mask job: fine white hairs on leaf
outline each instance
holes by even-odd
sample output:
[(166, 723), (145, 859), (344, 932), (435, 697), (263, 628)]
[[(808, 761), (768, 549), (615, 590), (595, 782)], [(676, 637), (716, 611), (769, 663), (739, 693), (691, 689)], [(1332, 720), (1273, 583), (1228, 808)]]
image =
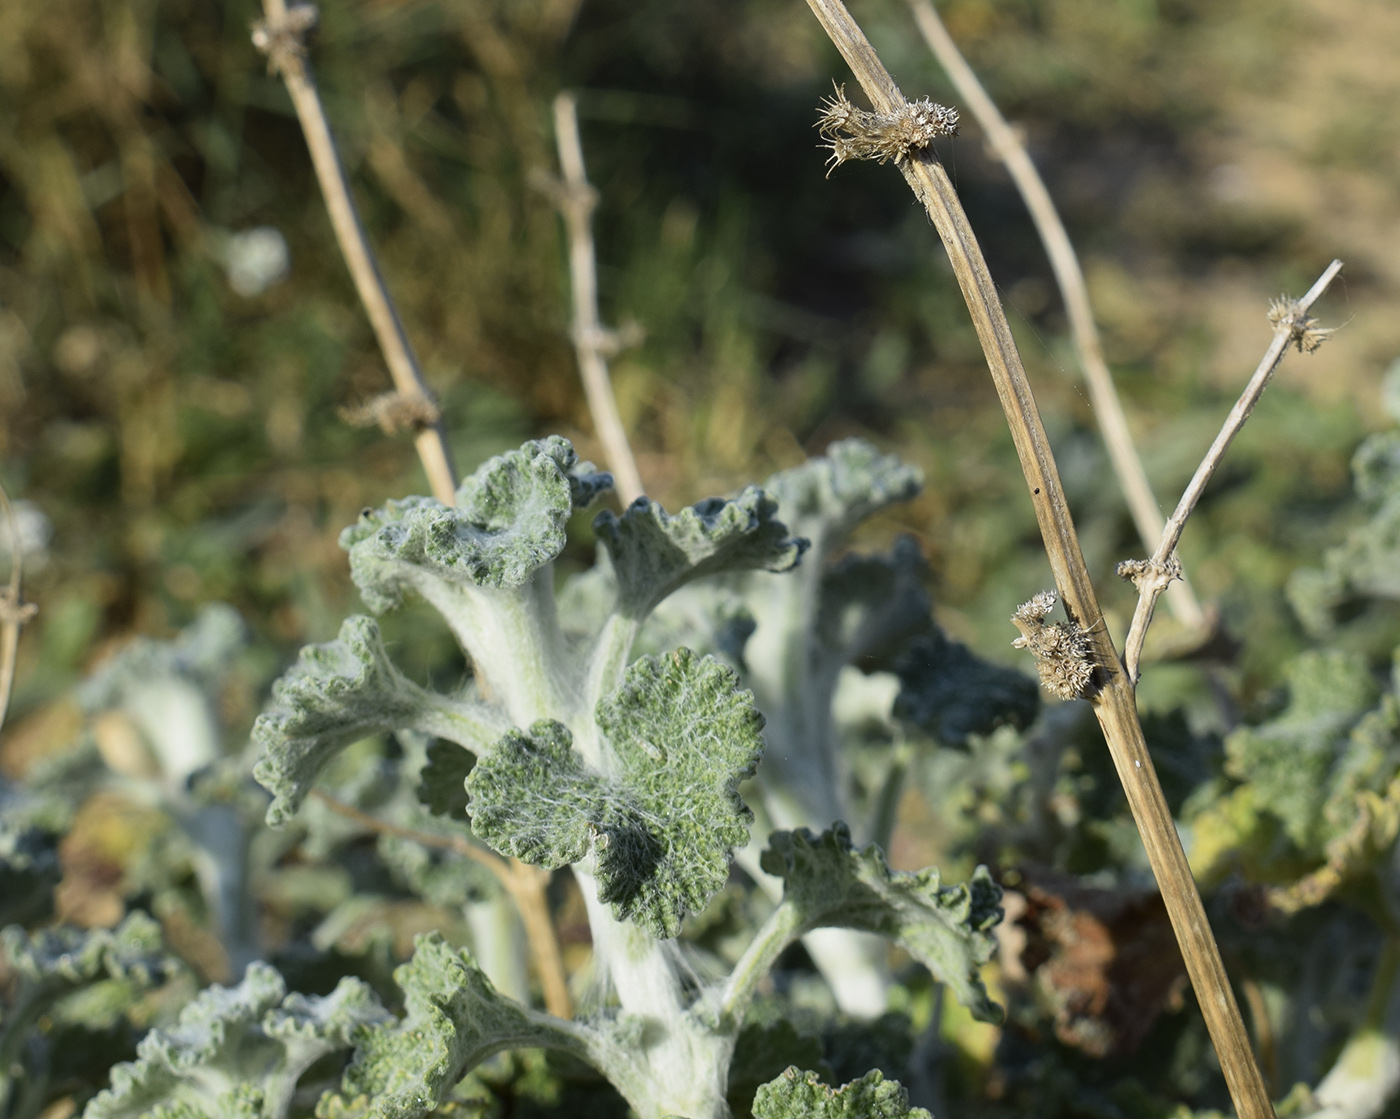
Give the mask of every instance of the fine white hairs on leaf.
[(1028, 650), (1035, 656), (1042, 686), (1053, 695), (1066, 700), (1078, 698), (1084, 695), (1092, 680), (1094, 669), (1092, 646), (1086, 632), (1074, 621), (1047, 623), (1046, 619), (1058, 599), (1054, 591), (1045, 591), (1037, 594), (1017, 609), (1011, 620), (1023, 635), (1012, 642), (1014, 647)]
[(854, 159), (902, 162), (914, 152), (929, 147), (938, 136), (956, 136), (959, 125), (959, 111), (925, 99), (906, 103), (890, 112), (870, 112), (854, 106), (844, 95), (844, 86), (837, 86), (834, 95), (823, 104), (817, 127), (831, 153), (828, 173), (841, 163)]

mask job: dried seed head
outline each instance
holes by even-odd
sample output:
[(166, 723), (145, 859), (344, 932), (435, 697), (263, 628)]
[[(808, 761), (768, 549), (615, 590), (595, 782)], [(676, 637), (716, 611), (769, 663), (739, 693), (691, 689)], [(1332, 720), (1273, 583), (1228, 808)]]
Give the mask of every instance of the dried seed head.
[(1271, 302), (1268, 314), (1269, 322), (1277, 328), (1283, 327), (1289, 331), (1290, 341), (1294, 343), (1299, 353), (1311, 353), (1316, 351), (1321, 345), (1337, 328), (1323, 328), (1301, 305), (1299, 301), (1286, 297), (1279, 297)]
[(958, 111), (927, 99), (905, 104), (891, 112), (871, 112), (854, 107), (844, 95), (844, 86), (837, 86), (835, 94), (823, 104), (817, 127), (831, 153), (828, 172), (847, 160), (858, 159), (901, 162), (913, 152), (927, 147), (939, 136), (957, 135), (959, 120)]
[(1023, 635), (1012, 642), (1014, 647), (1028, 650), (1035, 656), (1042, 686), (1053, 695), (1066, 700), (1082, 697), (1091, 684), (1094, 671), (1092, 645), (1085, 631), (1073, 621), (1046, 624), (1044, 620), (1056, 602), (1055, 592), (1047, 591), (1037, 594), (1016, 611), (1011, 619)]
[(1160, 590), (1172, 581), (1183, 577), (1182, 565), (1174, 554), (1160, 564), (1154, 564), (1150, 559), (1121, 561), (1116, 568), (1116, 573), (1119, 577), (1132, 582), (1141, 593), (1145, 586), (1150, 585)]

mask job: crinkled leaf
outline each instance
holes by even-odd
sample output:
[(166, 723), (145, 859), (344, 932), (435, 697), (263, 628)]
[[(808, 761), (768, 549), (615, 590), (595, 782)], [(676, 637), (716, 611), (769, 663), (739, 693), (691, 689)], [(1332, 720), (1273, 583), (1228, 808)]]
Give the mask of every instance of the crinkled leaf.
[(472, 753), (457, 744), (437, 739), (427, 749), (427, 763), (421, 771), (417, 794), (421, 802), (434, 814), (465, 822), (468, 818), (465, 780), (477, 761)]
[(607, 510), (595, 518), (594, 531), (601, 545), (607, 549), (617, 584), (617, 608), (624, 616), (642, 618), (661, 600), (688, 581), (708, 575), (752, 570), (785, 571), (797, 565), (807, 543), (790, 537), (786, 525), (776, 518), (777, 504), (758, 487), (749, 487), (735, 499), (710, 498), (671, 516), (656, 502), (640, 497), (619, 518)]
[(459, 486), (455, 507), (421, 496), (388, 502), (382, 509), (365, 511), (357, 523), (344, 530), (339, 543), (350, 553), (351, 574), (369, 607), (379, 613), (398, 604), (406, 591), (422, 591), (425, 580), (499, 588), (521, 587), (538, 568), (552, 561), (564, 547), (566, 523), (577, 505), (586, 504), (611, 482), (607, 475), (573, 473), (578, 458), (567, 440), (554, 435), (489, 460)]
[(498, 850), (551, 869), (593, 855), (601, 899), (611, 904), (618, 919), (635, 921), (658, 937), (676, 936), (684, 913), (699, 910), (725, 884), (733, 848), (746, 843), (752, 815), (738, 794), (738, 785), (755, 771), (762, 749), (762, 718), (730, 668), (683, 648), (661, 659), (643, 658), (631, 664), (619, 689), (599, 704), (596, 721), (606, 739), (609, 774), (594, 773), (572, 749), (570, 732), (559, 723), (537, 722), (527, 734), (512, 730), (477, 765), (467, 782), (474, 831)]
[(156, 678), (173, 677), (190, 679), (206, 690), (216, 690), (231, 660), (247, 641), (247, 629), (238, 612), (226, 604), (212, 603), (202, 607), (194, 622), (170, 642), (138, 637), (106, 662), (78, 691), (79, 701), (91, 711), (122, 705), (130, 688), (147, 688)]
[(178, 965), (165, 950), (159, 926), (148, 916), (138, 911), (129, 914), (116, 929), (81, 929), (67, 925), (27, 934), (16, 926), (0, 931), (0, 951), (4, 952), (9, 968), (30, 983), (65, 990), (103, 978), (128, 980), (148, 989), (171, 975)]
[(376, 1025), (360, 1034), (354, 1059), (346, 1071), (339, 1095), (323, 1097), (317, 1115), (366, 1114), (385, 1119), (416, 1119), (436, 1109), (462, 1077), (485, 1058), (506, 1048), (574, 1047), (571, 1039), (549, 1025), (547, 1017), (533, 1014), (498, 993), (468, 953), (451, 948), (437, 933), (418, 937), (413, 958), (394, 972), (404, 995), (405, 1013), (403, 1019)]
[(1263, 725), (1238, 729), (1226, 739), (1227, 773), (1252, 785), (1255, 802), (1280, 820), (1288, 837), (1300, 848), (1309, 849), (1317, 846), (1324, 805), (1335, 766), (1345, 764), (1350, 730), (1376, 699), (1376, 688), (1365, 660), (1358, 655), (1337, 651), (1310, 651), (1293, 660), (1285, 670), (1290, 696), (1286, 710)]
[(1325, 552), (1321, 569), (1299, 569), (1288, 583), (1289, 599), (1304, 626), (1313, 634), (1325, 634), (1334, 627), (1337, 611), (1349, 600), (1370, 597), (1400, 599), (1400, 433), (1392, 431), (1374, 435), (1363, 442), (1353, 459), (1352, 467), (1357, 494), (1373, 509), (1369, 521), (1351, 530), (1342, 544)]
[(1009, 724), (1022, 729), (1034, 720), (1040, 704), (1038, 683), (1017, 671), (983, 661), (962, 644), (951, 641), (940, 632), (935, 631), (915, 639), (894, 666), (902, 687), (895, 704), (895, 715), (910, 722), (948, 745), (963, 745), (972, 734), (986, 734), (1001, 724)]
[(792, 1022), (781, 1018), (769, 1023), (750, 1023), (740, 1031), (731, 1061), (726, 1096), (736, 1115), (751, 1114), (755, 1095), (759, 1088), (792, 1066), (811, 1068), (820, 1067), (825, 1072), (822, 1043), (819, 1038), (799, 1032)]
[(754, 1101), (753, 1112), (755, 1119), (933, 1119), (926, 1109), (909, 1106), (907, 1091), (896, 1081), (887, 1081), (879, 1070), (872, 1070), (863, 1077), (840, 1088), (834, 1088), (822, 1082), (816, 1074), (791, 1067), (780, 1076), (759, 1089)]
[(271, 703), (255, 723), (251, 737), (262, 752), (252, 774), (275, 797), (266, 814), (269, 826), (282, 826), (293, 816), (314, 785), (317, 775), (336, 754), (359, 739), (409, 724), (424, 702), (422, 691), (391, 664), (374, 619), (358, 614), (345, 620), (335, 641), (303, 648), (296, 664), (273, 687)]
[(811, 538), (819, 556), (826, 555), (831, 545), (845, 537), (854, 526), (886, 506), (913, 498), (923, 487), (923, 474), (918, 468), (901, 462), (896, 456), (881, 454), (874, 446), (857, 438), (830, 444), (823, 456), (773, 476), (763, 485), (777, 500), (781, 514), (795, 533)]
[(150, 1031), (137, 1047), (137, 1061), (114, 1066), (110, 1088), (93, 1098), (84, 1113), (84, 1119), (136, 1119), (140, 1116), (196, 1116), (221, 1119), (230, 1115), (271, 1118), (283, 1115), (299, 1078), (315, 1061), (337, 1049), (348, 1048), (361, 1029), (388, 1019), (371, 990), (361, 981), (347, 976), (328, 997), (287, 995), (282, 977), (268, 965), (254, 962), (238, 987), (213, 986), (200, 993), (181, 1013), (171, 1029)]
[(819, 836), (806, 829), (774, 833), (760, 860), (763, 871), (785, 879), (784, 904), (792, 904), (800, 914), (804, 931), (821, 927), (844, 927), (874, 933), (896, 941), (951, 989), (974, 1016), (987, 1021), (1000, 1021), (1001, 1009), (990, 1000), (978, 972), (995, 951), (994, 926), (1001, 920), (1000, 891), (984, 867), (979, 867), (967, 885), (943, 886), (936, 867), (913, 873), (891, 871), (879, 846), (854, 849), (847, 826), (839, 821)]
[(814, 632), (823, 647), (843, 663), (872, 658), (884, 661), (912, 637), (931, 629), (930, 599), (923, 585), (925, 566), (916, 542), (908, 536), (900, 538), (889, 555), (849, 555), (822, 572)]

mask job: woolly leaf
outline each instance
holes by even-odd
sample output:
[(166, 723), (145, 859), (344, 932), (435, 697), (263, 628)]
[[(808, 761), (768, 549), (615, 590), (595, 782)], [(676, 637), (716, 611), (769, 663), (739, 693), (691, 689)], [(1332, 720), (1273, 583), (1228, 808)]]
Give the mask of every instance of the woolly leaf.
[(436, 739), (427, 749), (427, 763), (420, 772), (420, 781), (417, 791), (418, 798), (432, 813), (465, 822), (468, 818), (465, 780), (475, 764), (475, 757), (471, 752), (454, 743)]
[(201, 608), (196, 620), (173, 641), (158, 641), (146, 638), (137, 638), (108, 660), (78, 690), (79, 702), (91, 711), (124, 705), (133, 689), (145, 689), (157, 678), (187, 678), (206, 690), (216, 690), (231, 660), (247, 641), (247, 629), (237, 611), (223, 603), (212, 603)]
[(1334, 769), (1345, 758), (1350, 730), (1376, 698), (1375, 686), (1363, 657), (1338, 651), (1310, 651), (1293, 660), (1285, 670), (1290, 696), (1288, 707), (1272, 720), (1258, 726), (1238, 729), (1226, 739), (1227, 773), (1252, 785), (1254, 801), (1282, 823), (1285, 833), (1299, 848), (1310, 849), (1319, 844), (1322, 813)]
[(287, 996), (282, 976), (265, 964), (254, 962), (237, 988), (211, 987), (200, 993), (181, 1013), (172, 1029), (151, 1031), (137, 1046), (137, 1061), (113, 1067), (111, 1088), (98, 1094), (84, 1111), (84, 1119), (134, 1119), (146, 1115), (221, 1118), (229, 1116), (284, 1116), (299, 1078), (315, 1061), (338, 1049), (348, 1048), (360, 1029), (388, 1018), (370, 990), (362, 981), (346, 977), (328, 997)]
[(670, 516), (658, 503), (640, 497), (619, 518), (607, 510), (594, 519), (595, 536), (608, 552), (618, 587), (617, 608), (624, 616), (641, 619), (661, 600), (688, 581), (708, 575), (757, 569), (782, 572), (796, 565), (808, 544), (789, 537), (787, 528), (776, 516), (777, 504), (758, 487), (749, 487), (735, 499), (710, 498)]
[(1400, 433), (1389, 431), (1365, 439), (1353, 458), (1352, 467), (1357, 495), (1373, 509), (1369, 520), (1352, 530), (1342, 544), (1325, 552), (1322, 568), (1295, 571), (1288, 584), (1289, 599), (1304, 626), (1313, 634), (1325, 634), (1334, 627), (1337, 610), (1350, 600), (1368, 598), (1400, 599)]
[(68, 990), (103, 977), (130, 981), (146, 989), (157, 984), (172, 974), (178, 965), (164, 949), (160, 929), (152, 919), (139, 911), (129, 914), (116, 929), (81, 929), (66, 925), (26, 935), (23, 930), (13, 926), (0, 932), (0, 945), (11, 969), (29, 983)]
[(343, 531), (339, 542), (350, 554), (351, 573), (367, 604), (378, 613), (397, 605), (408, 590), (424, 593), (429, 583), (462, 584), (501, 589), (522, 586), (538, 568), (552, 561), (564, 547), (566, 524), (577, 504), (585, 504), (610, 484), (610, 477), (593, 473), (573, 474), (578, 459), (569, 441), (554, 435), (489, 460), (459, 486), (456, 505), (450, 508), (431, 498), (418, 496), (388, 502), (381, 510), (365, 510), (358, 522)]
[(425, 693), (395, 669), (385, 651), (376, 621), (359, 614), (345, 620), (335, 641), (303, 648), (297, 662), (273, 687), (271, 704), (255, 722), (251, 738), (262, 752), (252, 774), (275, 797), (267, 812), (267, 823), (274, 827), (282, 826), (293, 816), (314, 785), (317, 775), (337, 753), (361, 738), (412, 724), (415, 713), (427, 703)]
[(981, 866), (967, 885), (942, 886), (938, 869), (930, 867), (913, 874), (891, 870), (877, 845), (854, 849), (847, 826), (839, 821), (819, 836), (806, 829), (774, 833), (760, 860), (763, 871), (785, 879), (784, 905), (792, 905), (801, 917), (802, 932), (821, 927), (844, 927), (874, 933), (896, 941), (951, 989), (977, 1019), (1000, 1022), (1001, 1009), (991, 1002), (978, 972), (995, 951), (994, 926), (1000, 921), (1000, 889)]
[(378, 1023), (360, 1034), (353, 1062), (346, 1070), (339, 1095), (322, 1098), (317, 1115), (364, 1114), (383, 1119), (416, 1119), (436, 1109), (462, 1077), (487, 1057), (506, 1048), (574, 1048), (575, 1043), (546, 1016), (535, 1014), (499, 994), (468, 953), (451, 948), (438, 933), (418, 937), (413, 958), (393, 973), (404, 995), (405, 1014), (401, 1020)]
[(916, 496), (923, 486), (923, 472), (891, 455), (884, 455), (864, 440), (853, 439), (831, 444), (824, 455), (771, 477), (763, 486), (777, 499), (781, 514), (794, 531), (811, 539), (819, 557), (826, 555), (830, 545), (845, 537), (853, 527), (880, 509)]
[(738, 794), (738, 785), (755, 771), (762, 749), (762, 719), (731, 669), (683, 649), (660, 659), (643, 658), (629, 666), (621, 688), (598, 704), (597, 723), (606, 740), (607, 775), (591, 771), (572, 749), (572, 735), (560, 723), (537, 722), (527, 734), (512, 730), (476, 766), (467, 781), (474, 832), (501, 852), (551, 868), (593, 857), (601, 897), (621, 920), (634, 920), (658, 937), (676, 936), (684, 913), (698, 911), (726, 882), (732, 849), (747, 842), (752, 815)]
[(888, 555), (848, 555), (822, 572), (814, 631), (823, 648), (840, 664), (871, 658), (883, 659), (916, 634), (926, 631), (932, 626), (929, 597), (923, 585), (925, 566), (917, 544), (908, 536), (901, 537)]
[(754, 1119), (932, 1119), (928, 1110), (910, 1106), (907, 1091), (896, 1081), (887, 1081), (879, 1070), (872, 1070), (863, 1077), (840, 1088), (834, 1088), (822, 1082), (817, 1074), (790, 1067), (779, 1077), (759, 1088), (753, 1104)]
[(895, 665), (902, 686), (895, 705), (895, 713), (948, 745), (964, 745), (971, 734), (986, 734), (1002, 723), (1024, 728), (1034, 720), (1039, 707), (1039, 689), (1035, 681), (1017, 671), (984, 662), (963, 645), (952, 641), (936, 630), (914, 640)]

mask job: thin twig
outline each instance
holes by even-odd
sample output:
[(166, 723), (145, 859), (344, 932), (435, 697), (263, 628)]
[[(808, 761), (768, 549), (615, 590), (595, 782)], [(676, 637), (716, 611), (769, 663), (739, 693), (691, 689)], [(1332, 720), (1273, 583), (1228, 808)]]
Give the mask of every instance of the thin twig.
[(1269, 314), (1274, 323), (1274, 338), (1196, 471), (1162, 533), (1156, 549), (1147, 561), (1131, 561), (1120, 566), (1120, 573), (1133, 580), (1140, 594), (1125, 644), (1124, 666), (1134, 684), (1139, 676), (1141, 654), (1158, 597), (1181, 568), (1173, 555), (1188, 519), (1238, 431), (1251, 414), (1290, 345), (1295, 345), (1301, 351), (1314, 351), (1330, 331), (1318, 328), (1308, 313), (1313, 303), (1320, 297), (1342, 268), (1342, 262), (1335, 259), (1301, 300), (1276, 300)]
[[(383, 278), (354, 203), (322, 103), (307, 65), (304, 38), (317, 21), (316, 8), (310, 4), (287, 5), (285, 0), (263, 0), (265, 19), (254, 26), (253, 41), (269, 57), (270, 68), (282, 75), (298, 116), (339, 245), (387, 364), (396, 389), (402, 397), (426, 403), (436, 417), (431, 395)], [(435, 498), (452, 505), (456, 488), (455, 473), (443, 423), (440, 417), (416, 425), (415, 444)]]
[(539, 972), (547, 1010), (559, 1018), (572, 1018), (572, 1006), (567, 984), (567, 978), (549, 912), (545, 892), (550, 876), (547, 872), (512, 859), (508, 860), (462, 836), (444, 836), (405, 827), (381, 820), (316, 788), (311, 794), (335, 813), (355, 822), (371, 832), (408, 840), (426, 847), (448, 850), (474, 860), (491, 871), (516, 904)]
[(0, 597), (0, 728), (3, 728), (13, 685), (20, 632), (24, 624), (32, 618), (37, 611), (36, 604), (22, 602), (23, 545), (19, 532), (18, 522), (4, 486), (0, 484), (0, 502), (7, 525), (12, 556), (11, 568), (8, 586)]
[[(1056, 583), (1069, 615), (1091, 637), (1098, 686), (1091, 698), (1157, 880), (1222, 1069), (1240, 1119), (1273, 1119), (1272, 1106), (1255, 1061), (1241, 1016), (1143, 736), (1132, 687), (1106, 631), (1038, 410), (986, 263), (948, 176), (929, 148), (911, 151), (897, 163), (929, 214), (947, 250), (985, 354), (1017, 448)], [(906, 112), (907, 103), (870, 44), (839, 0), (807, 0), (814, 13), (851, 68), (878, 113)]]
[[(1004, 163), (1033, 220), (1046, 251), (1066, 308), (1072, 337), (1106, 448), (1132, 517), (1145, 548), (1151, 549), (1161, 536), (1165, 520), (1136, 449), (1120, 399), (1106, 363), (1079, 260), (1047, 188), (1015, 129), (1009, 125), (950, 36), (930, 0), (908, 0), (913, 16), (925, 40), (954, 85), (963, 102), (982, 127), (992, 151)], [(1180, 622), (1191, 630), (1205, 630), (1208, 620), (1188, 582), (1184, 579), (1172, 584), (1167, 594), (1169, 607)]]
[(595, 245), (590, 220), (598, 198), (586, 177), (574, 95), (565, 91), (556, 97), (553, 106), (556, 137), (563, 180), (551, 192), (568, 231), (573, 310), (572, 337), (589, 408), (622, 504), (630, 505), (644, 490), (611, 385), (607, 357), (619, 349), (620, 335), (601, 326), (598, 307)]

